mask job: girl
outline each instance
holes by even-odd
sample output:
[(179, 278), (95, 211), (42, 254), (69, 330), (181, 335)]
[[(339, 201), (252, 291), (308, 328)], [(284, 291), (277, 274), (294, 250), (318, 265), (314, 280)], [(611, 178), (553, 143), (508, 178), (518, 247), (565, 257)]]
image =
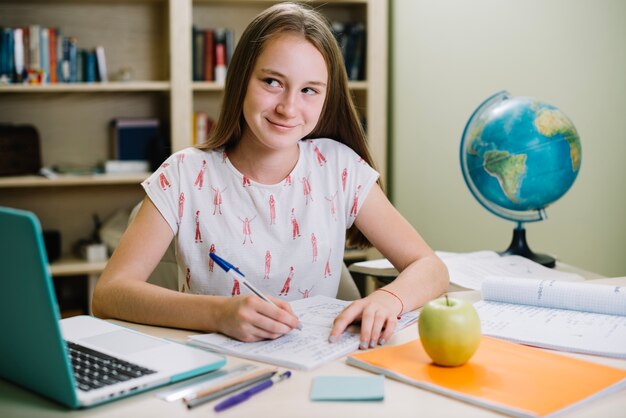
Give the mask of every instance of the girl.
[[(350, 304), (336, 319), (328, 341), (334, 342), (352, 321), (361, 321), (361, 349), (385, 343), (393, 334), (399, 314), (419, 307), (446, 290), (449, 281), (445, 266), (407, 221), (393, 207), (382, 191), (349, 90), (341, 53), (325, 19), (318, 12), (301, 5), (282, 2), (257, 15), (241, 36), (228, 70), (221, 112), (216, 128), (206, 143), (174, 153), (143, 185), (147, 195), (135, 220), (129, 227), (103, 273), (94, 292), (93, 310), (96, 315), (164, 326), (220, 332), (246, 342), (277, 338), (298, 326), (298, 321), (287, 301), (319, 294), (336, 297), (345, 241), (364, 246), (373, 244), (401, 273), (386, 287)], [(182, 287), (180, 293), (145, 282), (174, 237)], [(276, 307), (245, 291), (224, 272), (210, 264), (209, 252), (215, 253), (237, 266), (259, 288), (275, 302)]]

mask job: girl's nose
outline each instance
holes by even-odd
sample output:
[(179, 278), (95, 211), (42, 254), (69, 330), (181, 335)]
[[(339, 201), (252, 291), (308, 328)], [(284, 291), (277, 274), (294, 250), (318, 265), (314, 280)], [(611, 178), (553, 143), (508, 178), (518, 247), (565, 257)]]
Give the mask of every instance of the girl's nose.
[(296, 109), (296, 99), (295, 94), (285, 93), (281, 98), (279, 102), (276, 107), (276, 111), (282, 115), (286, 117), (294, 117)]

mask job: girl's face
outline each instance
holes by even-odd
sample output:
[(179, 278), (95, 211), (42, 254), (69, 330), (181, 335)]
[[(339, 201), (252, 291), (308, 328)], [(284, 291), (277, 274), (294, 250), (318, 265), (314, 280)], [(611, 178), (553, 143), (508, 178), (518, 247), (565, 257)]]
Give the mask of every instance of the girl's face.
[(313, 130), (319, 119), (327, 92), (328, 72), (324, 58), (314, 46), (300, 35), (285, 32), (267, 41), (255, 64), (248, 84), (243, 106), (243, 113), (246, 123), (242, 137), (242, 141), (253, 141), (265, 148), (273, 150), (293, 149), (297, 142)]

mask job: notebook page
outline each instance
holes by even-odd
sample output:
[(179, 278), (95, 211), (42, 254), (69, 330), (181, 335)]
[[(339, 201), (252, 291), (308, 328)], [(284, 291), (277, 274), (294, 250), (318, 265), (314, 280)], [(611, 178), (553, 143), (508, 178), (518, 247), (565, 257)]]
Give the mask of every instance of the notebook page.
[(597, 313), (601, 314), (626, 316), (626, 287), (582, 282), (568, 282), (553, 280), (549, 280), (491, 277), (487, 277), (482, 285), (482, 296), (485, 301), (491, 301), (515, 304)]
[(610, 315), (570, 310), (562, 310), (529, 305), (520, 305), (489, 301), (480, 301), (474, 304), (481, 320), (481, 329), (483, 334), (506, 339), (510, 341), (552, 349), (621, 358), (626, 358), (626, 316)]

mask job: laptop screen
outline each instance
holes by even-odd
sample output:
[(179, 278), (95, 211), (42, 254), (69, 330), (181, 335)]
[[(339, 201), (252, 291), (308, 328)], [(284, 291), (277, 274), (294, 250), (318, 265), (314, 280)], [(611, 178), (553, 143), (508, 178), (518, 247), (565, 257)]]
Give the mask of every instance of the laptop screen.
[(2, 289), (0, 293), (0, 328), (3, 334), (0, 340), (0, 376), (29, 389), (46, 395), (69, 406), (76, 406), (78, 402), (75, 390), (73, 377), (59, 325), (60, 314), (49, 269), (39, 221), (32, 213), (15, 209), (0, 207), (0, 277)]

